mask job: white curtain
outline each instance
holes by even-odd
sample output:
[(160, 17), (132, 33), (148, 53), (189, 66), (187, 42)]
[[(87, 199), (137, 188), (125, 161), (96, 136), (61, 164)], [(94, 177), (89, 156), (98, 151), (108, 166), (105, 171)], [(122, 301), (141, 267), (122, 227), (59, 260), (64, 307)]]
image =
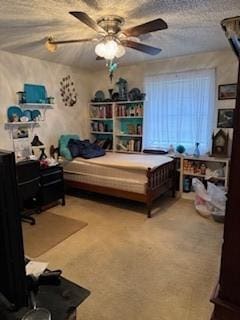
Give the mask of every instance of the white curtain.
[(169, 74), (149, 76), (145, 78), (145, 82), (146, 102), (144, 108), (144, 130), (143, 145), (145, 149), (155, 149), (168, 148), (171, 144), (175, 147), (180, 144), (184, 146), (187, 152), (192, 153), (196, 142), (200, 142), (200, 152), (204, 153), (210, 150), (213, 125), (214, 108), (215, 102), (215, 69), (186, 72), (174, 74)]

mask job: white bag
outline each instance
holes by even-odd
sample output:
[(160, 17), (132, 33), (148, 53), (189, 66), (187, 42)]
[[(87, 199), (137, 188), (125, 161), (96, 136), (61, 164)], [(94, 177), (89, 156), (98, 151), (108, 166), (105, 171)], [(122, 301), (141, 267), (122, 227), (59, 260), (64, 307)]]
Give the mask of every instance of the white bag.
[(210, 201), (208, 204), (211, 211), (212, 212), (219, 215), (225, 215), (226, 203), (227, 198), (226, 197), (225, 191), (221, 189), (221, 188), (210, 182), (207, 182), (207, 192), (210, 197), (211, 200)]
[(195, 178), (193, 178), (192, 181), (192, 185), (194, 189), (195, 193), (195, 206), (196, 210), (201, 216), (205, 217), (209, 217), (211, 216), (211, 212), (208, 206), (208, 202), (211, 200), (204, 185), (199, 179)]
[(212, 215), (213, 215), (214, 219), (216, 216), (220, 218), (225, 216), (226, 204), (226, 200), (227, 200), (225, 192), (222, 188), (210, 182), (207, 182), (207, 190), (206, 190), (204, 185), (199, 179), (195, 178), (193, 178), (192, 183), (192, 185), (195, 191), (195, 207), (199, 214), (205, 217), (208, 217)]

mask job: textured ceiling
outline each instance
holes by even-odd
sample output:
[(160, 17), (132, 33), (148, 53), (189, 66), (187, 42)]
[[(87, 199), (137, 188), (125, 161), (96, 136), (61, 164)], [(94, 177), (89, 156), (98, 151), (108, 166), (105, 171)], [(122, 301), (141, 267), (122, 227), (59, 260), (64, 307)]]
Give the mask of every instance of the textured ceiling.
[(58, 39), (69, 39), (90, 37), (95, 36), (95, 32), (69, 14), (68, 11), (84, 11), (91, 17), (95, 19), (108, 14), (116, 14), (125, 18), (125, 28), (158, 18), (164, 19), (170, 28), (165, 30), (142, 36), (142, 41), (147, 44), (162, 48), (162, 52), (154, 57), (144, 54), (128, 48), (125, 56), (120, 59), (120, 64), (124, 65), (149, 60), (158, 59), (200, 52), (225, 49), (229, 47), (220, 25), (220, 21), (224, 18), (240, 15), (240, 0), (130, 0), (89, 0), (10, 0), (6, 1), (0, 0), (0, 49), (15, 53), (73, 66), (92, 69), (104, 67), (104, 62), (95, 60), (94, 48), (96, 43), (87, 43), (71, 44), (59, 46), (58, 50), (52, 54), (47, 51), (44, 46), (45, 39), (50, 35)]

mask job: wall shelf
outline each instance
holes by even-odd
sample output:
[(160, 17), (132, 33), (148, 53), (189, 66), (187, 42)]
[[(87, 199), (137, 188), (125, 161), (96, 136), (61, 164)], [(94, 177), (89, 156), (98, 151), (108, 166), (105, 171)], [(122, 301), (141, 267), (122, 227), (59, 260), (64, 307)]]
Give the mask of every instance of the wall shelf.
[(106, 121), (107, 120), (111, 121), (114, 119), (112, 118), (90, 118), (91, 121)]
[(120, 119), (129, 119), (127, 120), (132, 119), (143, 119), (143, 116), (118, 116), (115, 118)]
[(39, 121), (29, 121), (27, 122), (9, 122), (5, 123), (5, 127), (8, 128), (23, 126), (27, 126), (31, 127), (35, 125), (39, 125)]
[(91, 134), (101, 134), (106, 135), (104, 134), (111, 135), (113, 134), (113, 132), (109, 132), (95, 131), (91, 131)]
[(141, 138), (142, 136), (143, 135), (133, 134), (129, 134), (123, 133), (125, 134), (117, 133), (116, 136), (121, 137), (132, 137)]
[(35, 108), (49, 109), (53, 109), (55, 105), (54, 104), (42, 103), (23, 103), (25, 104), (21, 104), (18, 106), (24, 109)]
[(200, 174), (196, 173), (195, 173), (184, 171), (183, 174), (185, 176), (191, 176), (196, 177), (203, 178), (207, 180), (211, 180), (212, 179), (225, 181), (226, 177), (210, 176)]
[(130, 104), (143, 103), (146, 101), (144, 100), (139, 100), (131, 101), (127, 100), (129, 101), (117, 101), (116, 104), (121, 104), (119, 105), (126, 104)]
[(114, 103), (112, 102), (90, 102), (89, 105), (96, 106), (113, 105), (112, 104)]

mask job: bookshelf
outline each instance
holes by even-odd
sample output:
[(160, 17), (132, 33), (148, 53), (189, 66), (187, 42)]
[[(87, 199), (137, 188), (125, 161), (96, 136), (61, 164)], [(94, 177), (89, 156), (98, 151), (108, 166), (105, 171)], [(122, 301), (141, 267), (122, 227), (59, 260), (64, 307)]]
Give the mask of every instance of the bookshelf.
[(107, 102), (93, 102), (89, 104), (90, 116), (90, 128), (91, 140), (96, 142), (108, 151), (131, 153), (142, 153), (143, 122), (144, 116), (144, 101), (129, 101)]

